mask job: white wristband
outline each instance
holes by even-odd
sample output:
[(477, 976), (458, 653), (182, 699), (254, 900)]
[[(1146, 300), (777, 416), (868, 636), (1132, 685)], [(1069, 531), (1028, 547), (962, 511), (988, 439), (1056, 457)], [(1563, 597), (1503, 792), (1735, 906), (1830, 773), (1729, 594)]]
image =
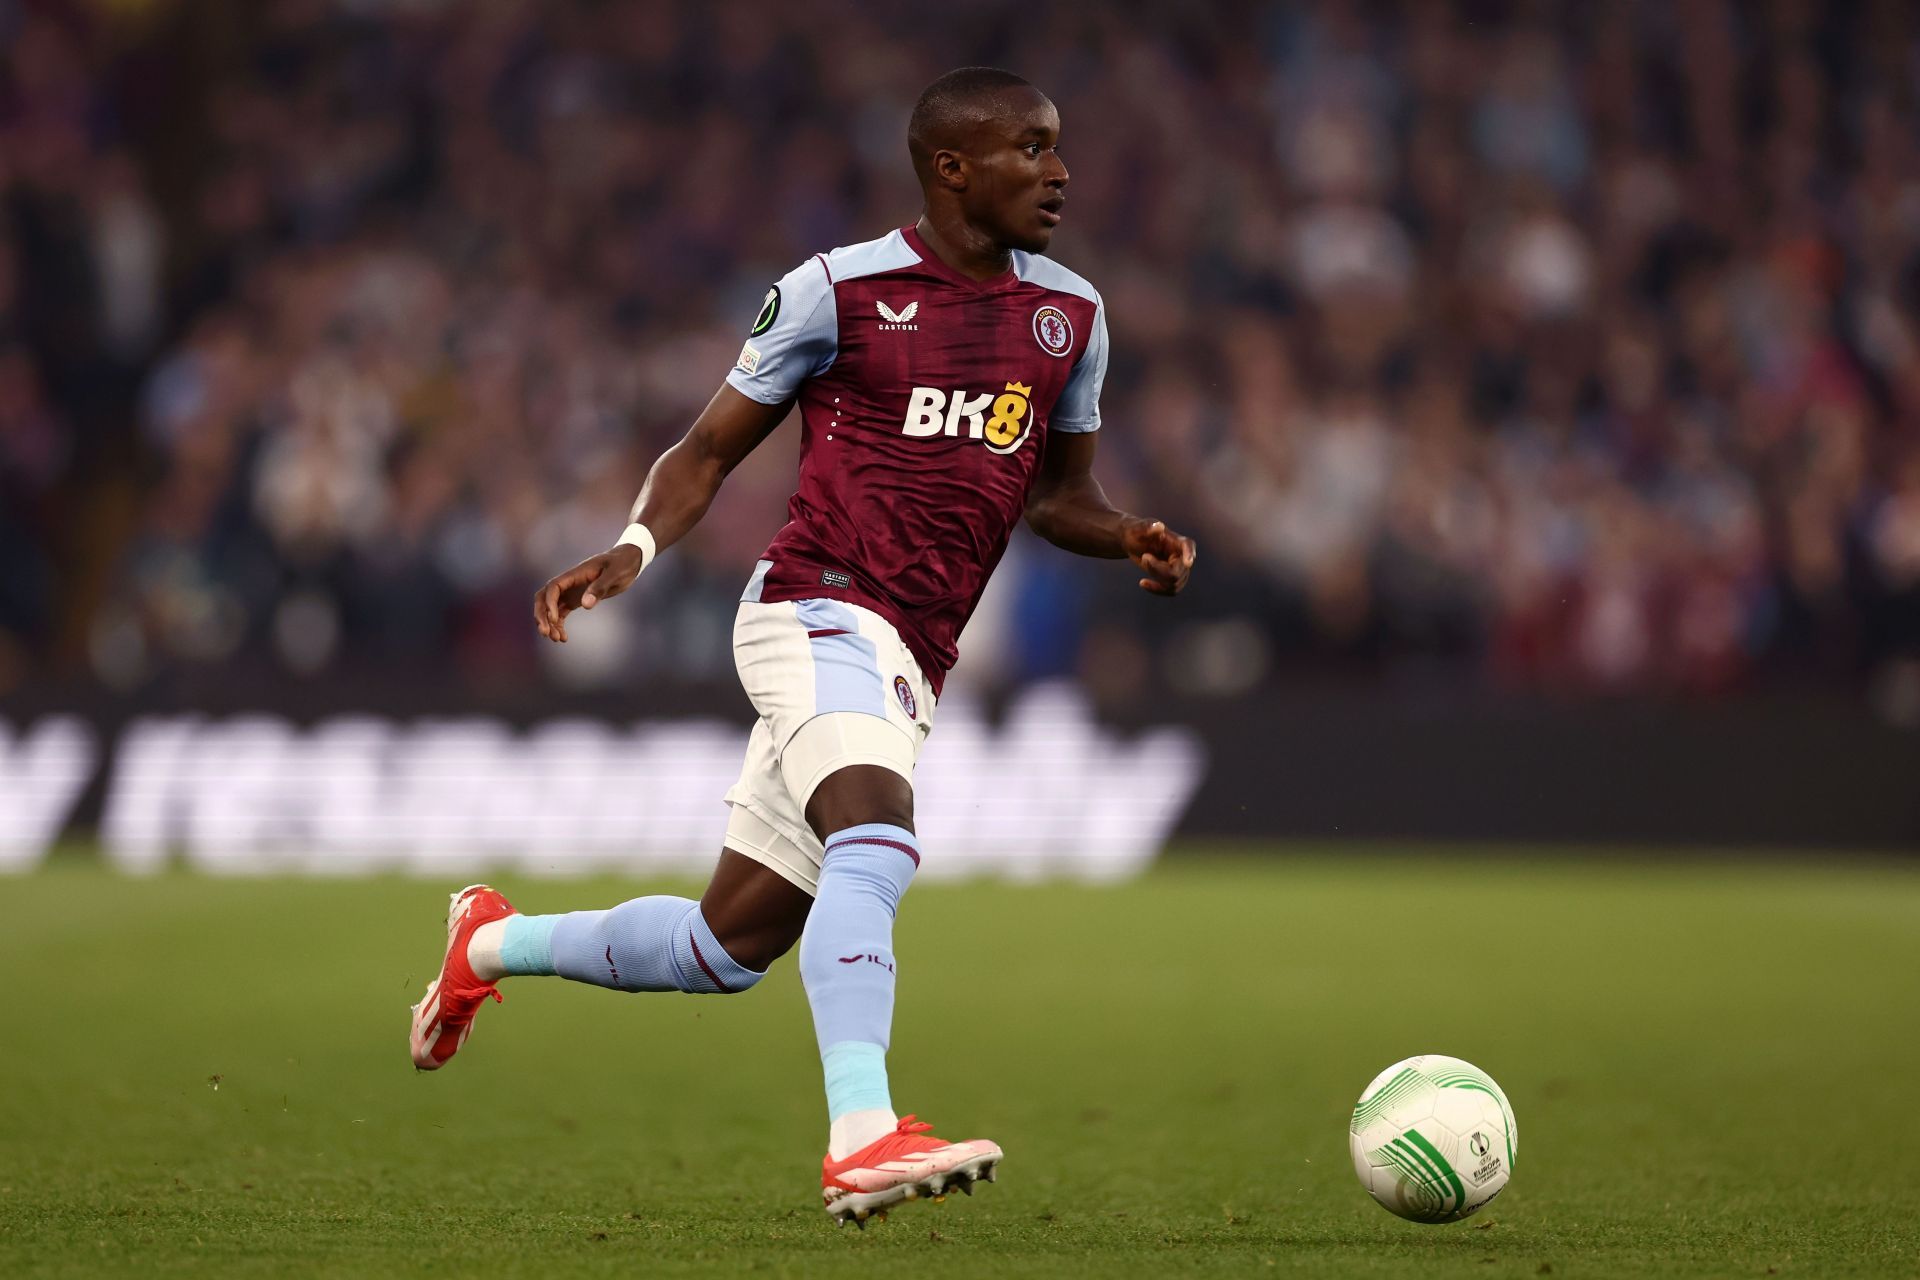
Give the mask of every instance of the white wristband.
[(656, 556), (656, 545), (654, 536), (645, 525), (638, 523), (630, 523), (615, 545), (632, 545), (639, 548), (642, 556), (640, 570), (642, 573)]

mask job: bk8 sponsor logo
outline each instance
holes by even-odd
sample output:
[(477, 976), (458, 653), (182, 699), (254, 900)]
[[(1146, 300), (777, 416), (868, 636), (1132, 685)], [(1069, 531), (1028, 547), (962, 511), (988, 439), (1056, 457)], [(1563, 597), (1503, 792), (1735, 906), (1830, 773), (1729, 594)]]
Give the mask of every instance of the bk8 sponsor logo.
[(927, 387), (913, 387), (902, 431), (908, 437), (960, 436), (964, 422), (967, 437), (982, 441), (991, 453), (1010, 454), (1019, 448), (1031, 430), (1031, 387), (1017, 382), (1007, 382), (1000, 393), (974, 394), (964, 390), (945, 391)]

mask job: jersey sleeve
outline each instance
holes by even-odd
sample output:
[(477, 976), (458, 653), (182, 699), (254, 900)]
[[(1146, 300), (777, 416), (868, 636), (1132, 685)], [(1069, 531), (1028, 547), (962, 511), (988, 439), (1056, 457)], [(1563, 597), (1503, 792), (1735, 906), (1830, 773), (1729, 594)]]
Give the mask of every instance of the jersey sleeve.
[(834, 291), (824, 263), (816, 257), (795, 268), (770, 289), (735, 365), (726, 378), (727, 383), (742, 394), (764, 404), (779, 404), (794, 397), (805, 380), (823, 374), (836, 359), (838, 330)]
[(1057, 401), (1047, 424), (1049, 430), (1073, 433), (1084, 433), (1098, 430), (1101, 425), (1099, 399), (1108, 367), (1108, 337), (1104, 305), (1102, 301), (1097, 305), (1091, 336)]

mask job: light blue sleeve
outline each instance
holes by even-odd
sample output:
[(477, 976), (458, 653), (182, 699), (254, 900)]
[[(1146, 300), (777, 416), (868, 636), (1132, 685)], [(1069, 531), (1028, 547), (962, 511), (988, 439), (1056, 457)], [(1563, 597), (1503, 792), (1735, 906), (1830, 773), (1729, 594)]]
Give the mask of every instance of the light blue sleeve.
[(816, 257), (795, 268), (768, 291), (738, 360), (725, 381), (740, 393), (764, 404), (779, 404), (794, 397), (805, 380), (825, 373), (837, 356), (837, 314), (833, 288), (824, 264)]
[(1048, 430), (1075, 433), (1095, 432), (1101, 425), (1099, 400), (1108, 365), (1108, 335), (1103, 301), (1096, 308), (1092, 335), (1059, 397), (1048, 421)]

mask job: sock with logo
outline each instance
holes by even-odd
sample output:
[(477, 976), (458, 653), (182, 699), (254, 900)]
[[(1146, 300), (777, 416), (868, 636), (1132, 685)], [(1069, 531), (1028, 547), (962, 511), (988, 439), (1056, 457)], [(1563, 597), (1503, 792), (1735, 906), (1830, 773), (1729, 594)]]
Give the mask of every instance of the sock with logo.
[(542, 916), (517, 915), (476, 928), (468, 950), (469, 963), (483, 982), (514, 975), (555, 975), (627, 992), (675, 990), (692, 993), (733, 993), (749, 989), (765, 975), (738, 964), (722, 947), (693, 900), (663, 895), (631, 900), (611, 909)]
[(829, 1157), (838, 1160), (892, 1131), (896, 1125), (885, 1067), (895, 992), (892, 928), (896, 910), (920, 861), (917, 840), (910, 830), (887, 824), (867, 824), (829, 835), (816, 896), (800, 945), (800, 970), (812, 1012), (822, 1059), (830, 1122)]

